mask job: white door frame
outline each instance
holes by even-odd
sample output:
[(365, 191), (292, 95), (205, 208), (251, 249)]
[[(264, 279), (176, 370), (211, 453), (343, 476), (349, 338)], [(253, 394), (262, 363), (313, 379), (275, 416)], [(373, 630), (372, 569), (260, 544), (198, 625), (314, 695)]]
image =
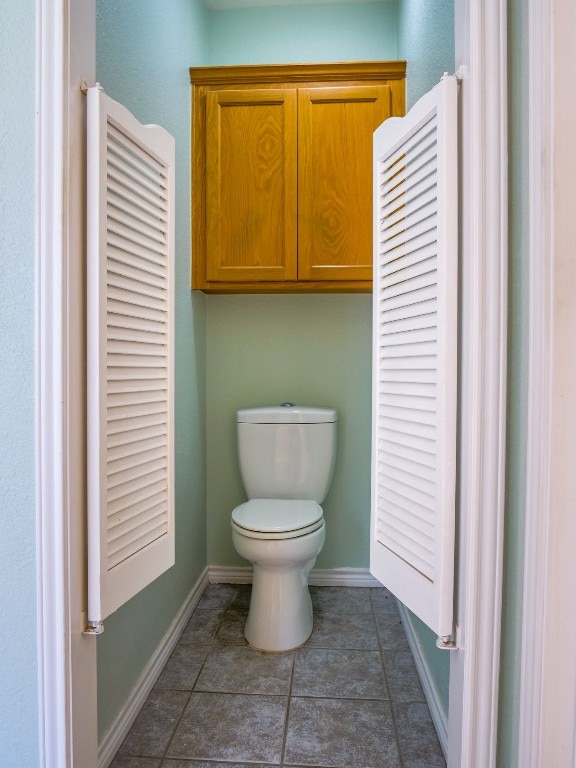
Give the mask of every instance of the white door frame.
[(38, 637), (40, 756), (42, 768), (96, 767), (98, 752), (96, 701), (96, 640), (83, 636), (85, 601), (85, 363), (84, 304), (85, 220), (84, 97), (80, 89), (81, 78), (95, 78), (95, 10), (93, 0), (37, 0), (37, 80), (36, 331), (36, 444), (38, 616)]
[(456, 65), (462, 77), (461, 96), (461, 306), (461, 337), (459, 509), (457, 631), (458, 650), (452, 652), (451, 665), (448, 752), (448, 768), (493, 768), (496, 761), (501, 623), (506, 403), (507, 301), (507, 44), (506, 0), (456, 0)]
[(68, 602), (65, 597), (66, 591), (67, 550), (65, 538), (64, 503), (63, 409), (64, 375), (62, 367), (64, 334), (62, 324), (63, 291), (60, 260), (63, 249), (63, 176), (64, 94), (64, 60), (63, 25), (57, 14), (50, 11), (49, 2), (39, 2), (37, 9), (40, 28), (37, 53), (37, 176), (36, 261), (36, 326), (37, 470), (38, 603), (39, 705), (41, 765), (64, 765), (68, 751), (67, 714), (68, 661), (70, 654), (68, 644)]
[(576, 765), (576, 626), (572, 610), (576, 602), (576, 559), (573, 546), (576, 539), (576, 479), (573, 460), (576, 441), (576, 367), (574, 349), (576, 334), (576, 265), (573, 253), (575, 237), (576, 161), (572, 142), (576, 111), (571, 95), (571, 58), (576, 26), (576, 6), (556, 0), (533, 0), (529, 5), (529, 222), (529, 363), (527, 487), (519, 735), (519, 764), (539, 768)]
[[(95, 0), (36, 0), (39, 23), (38, 76), (38, 154), (39, 176), (37, 265), (38, 471), (39, 674), (42, 768), (93, 767), (97, 762), (95, 641), (81, 636), (84, 585), (82, 447), (84, 414), (82, 410), (83, 351), (78, 318), (83, 317), (82, 296), (82, 164), (68, 160), (81, 158), (80, 138), (81, 120), (80, 79), (94, 80)], [(500, 628), (506, 349), (506, 21), (504, 0), (456, 0), (457, 64), (462, 75), (462, 114), (466, 140), (464, 151), (462, 246), (466, 264), (462, 272), (463, 310), (460, 509), (465, 511), (460, 537), (459, 651), (452, 652), (449, 736), (449, 767), (454, 768), (490, 768), (495, 764)]]

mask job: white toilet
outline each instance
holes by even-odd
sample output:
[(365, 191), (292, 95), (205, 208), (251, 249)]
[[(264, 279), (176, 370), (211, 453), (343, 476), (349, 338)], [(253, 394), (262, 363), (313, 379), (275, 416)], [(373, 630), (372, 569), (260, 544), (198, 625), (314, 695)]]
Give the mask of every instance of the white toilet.
[(283, 651), (297, 647), (307, 640), (312, 630), (312, 608), (307, 582), (309, 573), (325, 541), (325, 527), (321, 503), (325, 499), (331, 482), (335, 462), (337, 413), (333, 409), (302, 407), (287, 402), (281, 406), (239, 410), (237, 414), (238, 450), (242, 479), (249, 501), (235, 508), (232, 513), (232, 539), (237, 552), (254, 565), (252, 593), (249, 612), (245, 627), (245, 637), (250, 645), (263, 651)]

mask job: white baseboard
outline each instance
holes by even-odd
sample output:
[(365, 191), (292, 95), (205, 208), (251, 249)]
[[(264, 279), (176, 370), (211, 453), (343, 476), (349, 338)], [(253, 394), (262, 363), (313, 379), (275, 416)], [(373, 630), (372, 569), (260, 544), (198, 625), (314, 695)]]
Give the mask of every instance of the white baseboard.
[[(337, 568), (335, 569), (314, 569), (309, 573), (308, 584), (315, 586), (337, 586), (360, 587), (378, 587), (383, 586), (366, 569), (356, 568)], [(219, 566), (208, 566), (208, 573), (209, 582), (215, 584), (247, 584), (252, 582), (252, 566), (237, 567)]]
[(309, 575), (309, 584), (316, 586), (336, 586), (359, 587), (382, 587), (381, 583), (371, 575), (368, 569), (354, 568), (338, 568), (334, 569), (313, 569)]
[(206, 567), (184, 602), (181, 608), (152, 657), (144, 669), (123, 708), (109, 730), (104, 736), (99, 746), (98, 762), (99, 768), (107, 768), (117, 752), (173, 650), (192, 613), (209, 582), (209, 569)]
[(208, 578), (210, 584), (248, 584), (252, 583), (252, 574), (253, 570), (251, 566), (234, 567), (209, 565), (208, 568)]
[(446, 758), (448, 745), (448, 716), (443, 707), (426, 659), (422, 654), (410, 615), (404, 605), (396, 600), (405, 629), (408, 642), (415, 662), (422, 686), (441, 747)]

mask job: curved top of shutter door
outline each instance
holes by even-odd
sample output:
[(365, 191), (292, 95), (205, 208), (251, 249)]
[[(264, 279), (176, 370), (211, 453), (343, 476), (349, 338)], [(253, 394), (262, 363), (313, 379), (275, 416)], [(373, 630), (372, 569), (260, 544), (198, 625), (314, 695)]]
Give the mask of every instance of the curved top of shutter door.
[(173, 394), (174, 140), (162, 127), (141, 125), (130, 113), (96, 86), (88, 90), (88, 340), (89, 622), (95, 626), (174, 563)]

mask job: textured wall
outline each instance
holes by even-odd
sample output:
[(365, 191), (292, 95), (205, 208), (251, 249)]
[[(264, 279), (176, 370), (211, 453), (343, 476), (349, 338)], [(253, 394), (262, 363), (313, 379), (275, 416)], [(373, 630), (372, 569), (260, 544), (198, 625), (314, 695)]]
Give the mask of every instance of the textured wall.
[(398, 0), (398, 58), (407, 60), (407, 108), (411, 107), (421, 96), (438, 82), (444, 72), (454, 73), (454, 0)]
[(35, 0), (6, 0), (0, 15), (0, 48), (2, 59), (0, 71), (0, 334), (2, 341), (0, 348), (0, 437), (2, 448), (0, 465), (0, 610), (2, 625), (0, 632), (0, 687), (3, 704), (0, 720), (0, 761), (5, 768), (35, 768), (39, 765), (38, 748), (37, 653), (36, 642), (36, 556), (34, 384), (35, 368), (34, 312), (35, 226)]
[(200, 0), (166, 0), (162, 4), (150, 0), (99, 0), (97, 4), (97, 76), (106, 91), (130, 109), (140, 121), (161, 123), (176, 138), (176, 403), (176, 565), (107, 620), (105, 633), (98, 639), (98, 680), (99, 732), (104, 733), (125, 701), (141, 671), (157, 646), (206, 564), (205, 453), (205, 300), (201, 293), (192, 297), (190, 289), (190, 91), (188, 67), (202, 62), (204, 41), (203, 28), (203, 7)]
[[(232, 548), (229, 519), (232, 508), (245, 500), (237, 465), (234, 418), (236, 407), (293, 401), (303, 404), (335, 406), (340, 412), (338, 461), (331, 491), (324, 505), (327, 522), (327, 542), (317, 561), (318, 568), (367, 567), (369, 558), (371, 388), (371, 295), (297, 296), (208, 296), (207, 379), (208, 493), (208, 560), (217, 565), (247, 565)], [(208, 13), (209, 44), (206, 56), (212, 64), (233, 63), (262, 63), (380, 59), (396, 58), (396, 4), (376, 3), (254, 9), (231, 12)]]
[(208, 13), (206, 63), (216, 65), (246, 63), (277, 63), (393, 59), (397, 58), (397, 7), (395, 2), (380, 2), (279, 6)]

